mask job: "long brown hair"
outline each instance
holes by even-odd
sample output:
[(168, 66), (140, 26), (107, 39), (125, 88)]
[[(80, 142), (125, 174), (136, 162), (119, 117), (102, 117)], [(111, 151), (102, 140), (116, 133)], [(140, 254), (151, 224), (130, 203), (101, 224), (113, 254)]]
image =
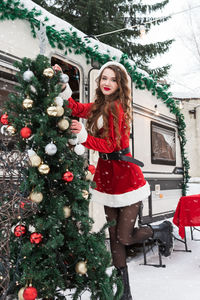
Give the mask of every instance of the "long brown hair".
[[(125, 133), (128, 134), (130, 127), (130, 123), (132, 119), (132, 107), (131, 103), (130, 90), (128, 86), (128, 79), (126, 74), (124, 70), (119, 67), (115, 65), (110, 65), (103, 69), (100, 75), (97, 79), (96, 98), (94, 103), (92, 106), (89, 117), (87, 123), (87, 129), (91, 135), (96, 137), (107, 138), (109, 137), (109, 126), (108, 122), (109, 118), (109, 112), (113, 115), (114, 124), (114, 128), (115, 134), (117, 138), (117, 145), (120, 146), (120, 140), (121, 136), (120, 136), (118, 120), (119, 108), (120, 103), (124, 112), (125, 124), (126, 128)], [(116, 81), (118, 85), (116, 92), (111, 95), (105, 97), (100, 88), (100, 82), (103, 72), (107, 67), (114, 71), (116, 77)], [(97, 125), (97, 121), (100, 116), (104, 117), (103, 118), (103, 133), (99, 137), (99, 129)]]

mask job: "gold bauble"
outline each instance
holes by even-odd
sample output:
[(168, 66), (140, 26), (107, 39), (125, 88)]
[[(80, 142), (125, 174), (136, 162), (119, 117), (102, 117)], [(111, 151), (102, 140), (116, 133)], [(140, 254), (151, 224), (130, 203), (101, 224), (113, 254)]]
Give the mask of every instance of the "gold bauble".
[(86, 262), (82, 261), (81, 261), (77, 263), (75, 269), (77, 273), (83, 275), (87, 273), (87, 269)]
[(85, 173), (86, 177), (86, 180), (88, 180), (92, 181), (93, 177), (93, 175), (88, 169)]
[(63, 131), (68, 129), (69, 127), (69, 123), (67, 119), (63, 119), (58, 122), (58, 126), (62, 131), (63, 129)]
[(33, 100), (32, 100), (28, 98), (26, 98), (23, 102), (23, 106), (25, 109), (32, 108), (33, 104)]
[(71, 208), (68, 206), (67, 206), (63, 207), (63, 209), (65, 218), (69, 218), (71, 215)]
[(15, 127), (11, 125), (7, 127), (6, 130), (9, 134), (10, 135), (14, 135), (16, 132), (16, 128), (13, 128)]
[(40, 157), (37, 155), (32, 155), (30, 158), (30, 163), (32, 167), (38, 167), (41, 163), (42, 162)]
[(46, 68), (45, 70), (44, 68), (43, 75), (45, 75), (47, 77), (52, 78), (54, 76), (54, 72), (52, 68)]
[(62, 106), (58, 106), (56, 107), (57, 111), (57, 115), (55, 116), (59, 117), (63, 115), (64, 113), (64, 108)]
[(24, 300), (23, 294), (26, 287), (23, 287), (19, 290), (18, 295), (18, 300)]
[(88, 199), (89, 195), (89, 192), (87, 190), (83, 190), (82, 192), (82, 196), (86, 199)]
[(46, 164), (41, 164), (38, 168), (39, 172), (42, 174), (48, 174), (50, 170), (49, 166)]
[(29, 196), (30, 200), (33, 202), (38, 204), (39, 203), (43, 200), (43, 194), (40, 192), (31, 192), (31, 194)]
[(57, 107), (55, 106), (49, 106), (51, 107), (47, 108), (47, 114), (50, 116), (57, 116)]

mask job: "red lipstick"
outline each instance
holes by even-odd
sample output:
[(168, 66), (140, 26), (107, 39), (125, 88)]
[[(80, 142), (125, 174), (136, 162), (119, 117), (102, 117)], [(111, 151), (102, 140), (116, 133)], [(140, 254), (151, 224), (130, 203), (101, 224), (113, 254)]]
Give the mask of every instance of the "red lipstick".
[(104, 86), (104, 90), (109, 91), (110, 89), (111, 88), (105, 87)]

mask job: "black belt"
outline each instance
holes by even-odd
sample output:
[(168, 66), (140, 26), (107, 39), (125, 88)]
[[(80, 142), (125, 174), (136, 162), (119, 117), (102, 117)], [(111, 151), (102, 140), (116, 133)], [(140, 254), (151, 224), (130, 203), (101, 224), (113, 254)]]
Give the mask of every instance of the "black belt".
[(105, 153), (99, 152), (99, 157), (103, 159), (104, 160), (118, 160), (127, 161), (135, 164), (141, 167), (145, 166), (144, 165), (144, 163), (132, 157), (126, 156), (124, 154), (130, 153), (130, 148), (128, 147), (126, 148), (116, 152), (109, 153)]

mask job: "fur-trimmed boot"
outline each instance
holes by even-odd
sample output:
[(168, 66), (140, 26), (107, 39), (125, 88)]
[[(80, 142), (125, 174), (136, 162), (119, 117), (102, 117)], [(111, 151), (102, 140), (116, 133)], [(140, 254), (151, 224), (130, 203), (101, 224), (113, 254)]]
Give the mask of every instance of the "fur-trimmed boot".
[(121, 277), (123, 285), (123, 294), (120, 300), (133, 300), (131, 293), (129, 282), (128, 269), (126, 265), (125, 267), (117, 268), (118, 272), (118, 275)]
[(172, 232), (173, 234), (173, 228), (172, 223), (168, 221), (164, 221), (164, 222), (158, 225), (149, 225), (153, 231), (153, 239), (158, 241), (160, 243), (159, 246), (159, 250), (161, 254), (162, 255), (166, 257), (171, 255), (171, 253), (173, 249), (173, 237)]

